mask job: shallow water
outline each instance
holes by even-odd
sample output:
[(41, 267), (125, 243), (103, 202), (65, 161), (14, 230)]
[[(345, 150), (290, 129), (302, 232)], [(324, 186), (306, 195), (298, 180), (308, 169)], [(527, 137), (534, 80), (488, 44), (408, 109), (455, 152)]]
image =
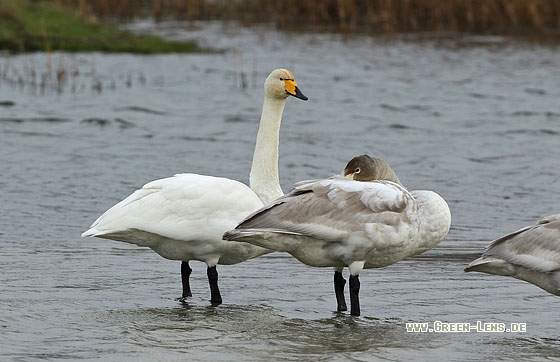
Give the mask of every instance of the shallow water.
[[(63, 360), (164, 361), (186, 360), (435, 360), (560, 360), (558, 298), (527, 283), (508, 278), (463, 272), (465, 265), (479, 254), (492, 239), (529, 224), (546, 215), (558, 213), (560, 141), (560, 53), (557, 48), (517, 43), (504, 38), (477, 38), (421, 40), (290, 33), (285, 35), (269, 29), (224, 28), (215, 24), (187, 29), (166, 23), (155, 31), (170, 37), (200, 39), (207, 45), (230, 49), (220, 54), (147, 56), (90, 54), (31, 54), (0, 58), (0, 149), (2, 200), (0, 219), (0, 302), (1, 361)], [(193, 298), (184, 305), (175, 300), (180, 294), (180, 263), (164, 260), (152, 251), (102, 239), (80, 239), (79, 235), (105, 210), (148, 181), (182, 172), (197, 172), (247, 181), (262, 99), (262, 81), (276, 67), (290, 67), (309, 102), (288, 99), (281, 132), (280, 173), (284, 191), (298, 180), (329, 176), (339, 171), (351, 157), (365, 152), (386, 159), (409, 189), (433, 189), (447, 200), (454, 216), (450, 233), (440, 245), (422, 255), (383, 269), (366, 270), (360, 275), (362, 316), (358, 318), (336, 313), (331, 269), (310, 268), (278, 252), (234, 266), (219, 266), (223, 306), (211, 308), (204, 264), (191, 262)], [(527, 323), (526, 333), (406, 333), (406, 322), (436, 322)], [(64, 82), (56, 82), (55, 69), (71, 69)], [(137, 24), (134, 28), (155, 30), (152, 24)]]

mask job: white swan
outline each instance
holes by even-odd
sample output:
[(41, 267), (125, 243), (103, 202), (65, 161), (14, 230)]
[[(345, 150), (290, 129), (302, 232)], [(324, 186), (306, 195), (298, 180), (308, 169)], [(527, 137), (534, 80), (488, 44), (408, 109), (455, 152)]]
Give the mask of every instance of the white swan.
[(560, 296), (560, 213), (546, 217), (538, 221), (536, 225), (526, 227), (495, 240), (487, 247), (482, 256), (474, 260), (465, 268), (466, 272), (475, 271), (498, 275), (509, 276), (529, 282), (541, 288), (550, 293)]
[[(328, 179), (304, 181), (297, 184), (291, 192), (252, 214), (235, 229), (224, 234), (224, 239), (240, 241), (275, 250), (288, 252), (304, 264), (319, 267), (334, 267), (340, 271), (348, 265), (350, 272), (350, 287), (351, 315), (360, 316), (358, 276), (362, 269), (383, 267), (432, 248), (445, 238), (450, 227), (451, 216), (447, 203), (433, 191), (408, 191), (398, 183), (384, 180), (362, 182), (353, 180), (357, 178), (364, 181), (372, 180), (376, 174), (366, 170), (373, 165), (367, 157), (361, 156), (349, 163), (344, 172), (347, 178), (336, 176)], [(342, 293), (337, 292), (338, 309), (345, 306)], [(335, 273), (335, 290), (337, 282)]]
[(189, 279), (192, 270), (188, 263), (191, 259), (207, 263), (207, 273), (210, 286), (212, 305), (220, 305), (222, 301), (217, 282), (218, 277), (216, 264), (235, 264), (271, 252), (271, 250), (245, 244), (222, 241), (222, 233), (235, 227), (244, 217), (276, 198), (283, 195), (278, 178), (278, 155), (279, 131), (283, 110), (287, 99), (290, 95), (307, 101), (299, 89), (292, 73), (284, 69), (276, 69), (270, 73), (265, 82), (265, 94), (250, 176), (250, 188), (244, 184), (230, 179), (194, 174), (179, 174), (171, 177), (150, 182), (102, 214), (81, 237), (92, 236), (130, 243), (151, 248), (164, 258), (182, 261), (181, 270), (183, 288), (182, 299), (192, 296)]

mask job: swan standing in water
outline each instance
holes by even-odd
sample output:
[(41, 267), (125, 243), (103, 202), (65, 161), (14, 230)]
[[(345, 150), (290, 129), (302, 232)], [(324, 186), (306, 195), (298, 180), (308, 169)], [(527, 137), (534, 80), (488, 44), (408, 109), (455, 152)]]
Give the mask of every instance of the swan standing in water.
[[(400, 184), (395, 175), (393, 181), (373, 179), (378, 176), (376, 166), (366, 154), (350, 161), (344, 172), (346, 177), (336, 176), (328, 179), (304, 181), (297, 183), (291, 192), (252, 214), (233, 230), (224, 234), (224, 239), (247, 242), (258, 246), (289, 253), (303, 263), (311, 266), (335, 268), (335, 286), (338, 308), (345, 307), (344, 297), (337, 286), (337, 275), (345, 266), (350, 268), (350, 289), (351, 315), (360, 316), (359, 293), (360, 285), (358, 276), (362, 269), (385, 267), (413, 255), (421, 253), (432, 248), (444, 239), (450, 227), (451, 216), (447, 203), (438, 195), (431, 191), (416, 190), (409, 192)], [(382, 172), (389, 176), (394, 174), (390, 168)]]
[(82, 236), (99, 237), (149, 247), (164, 258), (182, 261), (181, 268), (183, 290), (182, 299), (192, 296), (189, 279), (192, 270), (188, 263), (191, 259), (207, 263), (207, 274), (210, 286), (212, 305), (222, 304), (222, 300), (218, 286), (217, 264), (232, 265), (271, 252), (271, 250), (243, 243), (233, 243), (222, 240), (222, 234), (235, 226), (249, 214), (283, 194), (278, 178), (278, 156), (279, 132), (283, 110), (288, 96), (308, 100), (298, 88), (292, 72), (284, 69), (275, 69), (267, 78), (264, 86), (265, 94), (250, 176), (250, 188), (240, 182), (229, 179), (188, 173), (150, 182), (102, 214)]
[(466, 272), (476, 271), (491, 274), (514, 277), (531, 283), (553, 294), (560, 296), (560, 213), (546, 217), (538, 221), (536, 225), (526, 227), (495, 240), (487, 247), (482, 256), (474, 260), (465, 268)]

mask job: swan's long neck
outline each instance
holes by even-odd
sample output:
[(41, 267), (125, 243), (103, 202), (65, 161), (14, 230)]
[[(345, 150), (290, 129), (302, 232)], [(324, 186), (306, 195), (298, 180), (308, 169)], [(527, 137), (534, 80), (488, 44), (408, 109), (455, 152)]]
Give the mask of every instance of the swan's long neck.
[(253, 158), (252, 166), (250, 174), (250, 187), (259, 197), (266, 204), (283, 195), (283, 192), (280, 186), (278, 171), (278, 157), (279, 135), (280, 126), (286, 99), (273, 99), (265, 95), (262, 112)]

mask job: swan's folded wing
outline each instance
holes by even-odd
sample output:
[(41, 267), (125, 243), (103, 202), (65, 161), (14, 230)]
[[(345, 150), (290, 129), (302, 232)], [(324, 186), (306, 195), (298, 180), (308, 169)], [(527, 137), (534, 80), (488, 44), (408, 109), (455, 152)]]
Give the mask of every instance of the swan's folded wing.
[(526, 227), (515, 232), (504, 236), (492, 242), (481, 257), (496, 257), (512, 264), (523, 266), (527, 268), (544, 272), (549, 272), (560, 270), (560, 219), (553, 216), (540, 221), (537, 225)]
[[(219, 240), (223, 231), (233, 228), (237, 222), (243, 219), (247, 215), (263, 205), (255, 193), (244, 184), (230, 179), (193, 174), (178, 174), (173, 177), (152, 181), (109, 209), (92, 224), (91, 228), (82, 234), (82, 236), (95, 236), (128, 242), (139, 243), (134, 239), (128, 240), (129, 236), (138, 238), (139, 232), (147, 232), (148, 238), (152, 235), (159, 235), (173, 239), (183, 239), (188, 238), (195, 240), (213, 237)], [(129, 229), (136, 232), (128, 233)]]
[(411, 222), (411, 210), (416, 207), (413, 197), (401, 186), (388, 181), (364, 182), (353, 181), (346, 179), (333, 178), (329, 179), (299, 182), (291, 192), (253, 214), (240, 224), (236, 229), (278, 233), (300, 234), (326, 240), (341, 240), (348, 237), (351, 233), (359, 231), (366, 231), (377, 226), (397, 227), (402, 222)]

